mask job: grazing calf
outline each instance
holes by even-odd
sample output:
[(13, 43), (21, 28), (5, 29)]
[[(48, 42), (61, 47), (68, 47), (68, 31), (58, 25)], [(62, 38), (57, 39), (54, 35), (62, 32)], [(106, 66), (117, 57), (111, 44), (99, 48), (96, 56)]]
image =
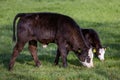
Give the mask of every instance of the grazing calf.
[[(102, 62), (104, 60), (105, 48), (102, 47), (99, 37), (96, 31), (92, 29), (81, 29), (82, 32), (86, 41), (88, 42), (88, 45), (93, 47), (94, 48), (93, 51), (96, 55), (97, 57), (98, 55), (98, 57)], [(55, 64), (57, 65), (59, 60), (60, 54), (58, 50), (57, 49), (57, 54), (55, 60)], [(67, 47), (70, 51), (72, 49), (67, 45)], [(45, 48), (47, 45), (44, 44), (43, 47)]]
[[(38, 58), (37, 53), (37, 41), (38, 41), (43, 44), (54, 43), (56, 43), (58, 47), (58, 50), (57, 50), (60, 54), (62, 58), (63, 66), (64, 67), (68, 66), (67, 65), (67, 58), (68, 50), (69, 52), (68, 46), (70, 47), (72, 51), (74, 51), (77, 56), (82, 64), (88, 68), (93, 67), (93, 55), (92, 48), (89, 47), (91, 46), (88, 46), (84, 38), (81, 30), (75, 21), (71, 18), (67, 16), (61, 14), (53, 13), (20, 13), (16, 15), (13, 24), (13, 40), (16, 41), (15, 30), (15, 24), (17, 19), (19, 18), (17, 25), (17, 41), (15, 46), (13, 52), (9, 65), (9, 69), (10, 71), (13, 67), (16, 59), (19, 54), (22, 50), (24, 46), (28, 41), (29, 43), (29, 49), (36, 65), (36, 66), (40, 66), (41, 64)], [(81, 52), (78, 51), (81, 50)]]
[(85, 38), (94, 49), (93, 50), (93, 51), (100, 60), (103, 61), (104, 60), (104, 56), (106, 48), (102, 47), (99, 37), (96, 31), (92, 29), (82, 29), (82, 32)]

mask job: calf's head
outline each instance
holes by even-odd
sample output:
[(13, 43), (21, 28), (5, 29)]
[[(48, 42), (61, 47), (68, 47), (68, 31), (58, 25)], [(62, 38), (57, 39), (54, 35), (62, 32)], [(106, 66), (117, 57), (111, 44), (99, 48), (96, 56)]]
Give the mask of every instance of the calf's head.
[(87, 67), (90, 68), (94, 66), (93, 63), (93, 55), (94, 57), (92, 50), (92, 48), (91, 48), (87, 50), (83, 50), (79, 51), (79, 49), (77, 53), (76, 52), (77, 56), (82, 64)]
[(104, 61), (104, 56), (106, 49), (107, 48), (99, 48), (97, 52), (98, 56), (98, 58), (102, 61)]

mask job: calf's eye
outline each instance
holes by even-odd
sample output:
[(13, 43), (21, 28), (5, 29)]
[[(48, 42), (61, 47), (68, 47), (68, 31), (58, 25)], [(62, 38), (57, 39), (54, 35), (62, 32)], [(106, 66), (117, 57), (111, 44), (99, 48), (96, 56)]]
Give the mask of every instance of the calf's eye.
[(86, 60), (89, 64), (90, 62), (90, 58), (88, 57), (87, 56)]

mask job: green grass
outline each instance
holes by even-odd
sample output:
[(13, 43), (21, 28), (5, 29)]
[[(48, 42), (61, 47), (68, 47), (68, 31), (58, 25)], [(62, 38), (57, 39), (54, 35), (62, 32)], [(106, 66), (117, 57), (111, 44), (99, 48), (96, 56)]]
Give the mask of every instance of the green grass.
[[(119, 0), (51, 0), (53, 1), (47, 0), (0, 0), (0, 80), (120, 80), (120, 28), (120, 4)], [(14, 44), (12, 41), (12, 25), (14, 17), (17, 13), (22, 13), (24, 12), (55, 12), (67, 15), (71, 17), (83, 28), (92, 28), (96, 30), (99, 34), (101, 41), (103, 45), (108, 47), (105, 56), (106, 60), (104, 62), (100, 62), (97, 58), (94, 58), (94, 68), (88, 69), (80, 64), (73, 52), (70, 52), (70, 53), (67, 58), (68, 58), (68, 66), (67, 68), (63, 68), (61, 67), (62, 63), (61, 60), (59, 65), (54, 67), (53, 63), (55, 58), (57, 45), (53, 44), (49, 44), (47, 48), (43, 49), (39, 43), (38, 52), (38, 56), (42, 63), (41, 67), (37, 68), (34, 66), (34, 62), (28, 50), (26, 45), (24, 49), (20, 54), (17, 59), (14, 68), (15, 69), (11, 72), (8, 71), (8, 66), (9, 60), (11, 56)]]

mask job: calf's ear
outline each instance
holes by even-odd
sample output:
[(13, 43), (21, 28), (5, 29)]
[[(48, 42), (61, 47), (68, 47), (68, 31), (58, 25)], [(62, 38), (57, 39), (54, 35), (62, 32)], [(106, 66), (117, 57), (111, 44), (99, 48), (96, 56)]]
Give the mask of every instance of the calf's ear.
[(103, 47), (105, 51), (107, 48), (110, 48), (108, 47)]
[(106, 52), (107, 47), (104, 47), (104, 48)]

